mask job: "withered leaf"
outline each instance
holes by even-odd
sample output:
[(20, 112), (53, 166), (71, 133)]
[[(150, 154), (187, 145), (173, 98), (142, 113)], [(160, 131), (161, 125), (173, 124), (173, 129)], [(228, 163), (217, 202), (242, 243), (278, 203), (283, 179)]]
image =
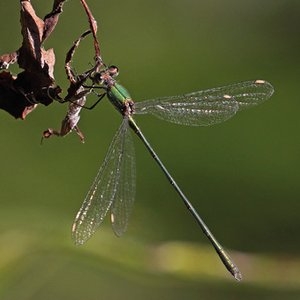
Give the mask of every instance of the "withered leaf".
[(8, 69), (9, 65), (14, 63), (17, 62), (18, 54), (17, 50), (16, 52), (11, 53), (7, 54), (2, 54), (4, 55), (0, 56), (0, 69)]
[(50, 67), (53, 69), (55, 63), (55, 59), (54, 55), (46, 63), (44, 57), (45, 51), (42, 47), (42, 41), (44, 30), (44, 21), (37, 16), (30, 2), (31, 1), (21, 1), (21, 9), (20, 14), (21, 30), (23, 38), (22, 46), (19, 50), (18, 63), (20, 67), (27, 71), (40, 72), (45, 73), (46, 76), (48, 76), (49, 65), (53, 65)]
[(55, 27), (58, 21), (59, 17), (63, 10), (62, 9), (65, 1), (68, 1), (66, 0), (55, 0), (53, 4), (52, 12), (51, 12), (44, 17), (44, 29), (43, 34), (42, 41), (45, 41), (50, 34), (51, 34)]
[(4, 69), (9, 67), (9, 65), (17, 61), (20, 68), (25, 70), (19, 73), (16, 77), (7, 72), (0, 73), (1, 77), (0, 84), (0, 108), (4, 109), (16, 118), (24, 119), (36, 106), (39, 102), (45, 105), (52, 103), (54, 99), (60, 100), (59, 94), (62, 90), (56, 84), (54, 78), (54, 73), (55, 57), (53, 49), (45, 50), (42, 45), (43, 41), (52, 33), (56, 25), (64, 3), (67, 0), (54, 0), (52, 10), (43, 20), (37, 16), (31, 2), (27, 1), (20, 1), (21, 8), (20, 13), (21, 31), (23, 38), (22, 44), (18, 51), (0, 56), (0, 68)]
[(29, 103), (27, 98), (20, 90), (15, 88), (15, 80), (16, 78), (12, 76), (9, 72), (4, 71), (0, 73), (0, 108), (10, 113), (13, 117), (18, 118), (25, 119), (26, 115), (36, 108), (37, 104)]

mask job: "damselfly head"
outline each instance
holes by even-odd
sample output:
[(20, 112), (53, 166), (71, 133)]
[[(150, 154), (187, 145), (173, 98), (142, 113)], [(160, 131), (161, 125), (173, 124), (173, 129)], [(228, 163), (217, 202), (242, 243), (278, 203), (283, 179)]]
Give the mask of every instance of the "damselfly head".
[(113, 65), (111, 66), (109, 66), (107, 70), (109, 74), (111, 77), (115, 77), (118, 76), (119, 72), (119, 71), (118, 67), (117, 67)]
[(115, 83), (115, 81), (116, 80), (112, 79), (118, 75), (118, 69), (117, 67), (112, 65), (105, 69), (99, 72), (95, 72), (93, 76), (92, 77), (93, 82), (99, 84), (111, 85)]

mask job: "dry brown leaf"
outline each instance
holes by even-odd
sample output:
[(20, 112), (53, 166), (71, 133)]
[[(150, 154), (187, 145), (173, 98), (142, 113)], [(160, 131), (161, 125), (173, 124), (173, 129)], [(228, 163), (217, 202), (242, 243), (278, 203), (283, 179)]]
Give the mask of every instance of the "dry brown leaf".
[(7, 72), (0, 73), (1, 78), (0, 83), (0, 108), (5, 110), (15, 117), (23, 119), (35, 108), (38, 102), (48, 106), (55, 99), (60, 100), (59, 94), (62, 90), (56, 84), (54, 78), (54, 73), (55, 57), (53, 49), (45, 50), (42, 45), (45, 40), (53, 31), (57, 23), (62, 10), (63, 5), (66, 0), (54, 0), (52, 10), (43, 20), (37, 16), (31, 2), (27, 1), (20, 1), (21, 8), (20, 13), (21, 31), (23, 38), (21, 47), (15, 53), (0, 55), (0, 68), (5, 69), (17, 61), (20, 68), (25, 70), (19, 73), (16, 77)]

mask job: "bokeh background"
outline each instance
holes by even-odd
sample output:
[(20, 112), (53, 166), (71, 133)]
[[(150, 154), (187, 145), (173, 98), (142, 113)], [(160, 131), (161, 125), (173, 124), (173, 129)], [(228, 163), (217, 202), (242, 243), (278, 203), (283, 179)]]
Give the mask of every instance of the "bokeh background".
[[(38, 107), (25, 121), (15, 120), (4, 111), (0, 112), (1, 156), (0, 187), (0, 298), (5, 300), (66, 299), (294, 299), (300, 298), (300, 224), (299, 220), (300, 174), (299, 100), (300, 2), (296, 0), (207, 1), (191, 0), (95, 1), (89, 0), (89, 4), (99, 25), (99, 34), (104, 60), (120, 67), (119, 81), (128, 88), (136, 101), (161, 96), (174, 95), (251, 79), (266, 79), (275, 86), (275, 94), (271, 99), (259, 107), (240, 113), (229, 121), (212, 127), (192, 128), (167, 123), (149, 116), (137, 116), (137, 120), (146, 135), (179, 184), (221, 242), (229, 251), (243, 273), (245, 279), (239, 284), (232, 279), (170, 185), (139, 141), (135, 139), (137, 163), (137, 196), (128, 231), (124, 237), (116, 238), (111, 230), (108, 218), (102, 227), (89, 242), (80, 247), (74, 246), (70, 234), (72, 221), (105, 155), (111, 140), (120, 122), (120, 117), (106, 100), (92, 111), (82, 110), (80, 126), (86, 137), (86, 144), (81, 144), (75, 133), (63, 138), (53, 138), (40, 145), (41, 132), (49, 127), (58, 128), (68, 106), (55, 103), (49, 107)], [(57, 60), (55, 74), (57, 82), (66, 90), (67, 84), (63, 63), (66, 52), (81, 32), (89, 27), (79, 1), (67, 1), (57, 28), (46, 44), (46, 48), (54, 47)], [(1, 20), (1, 34), (0, 53), (6, 53), (18, 48), (21, 42), (18, 1), (2, 1), (0, 2)], [(85, 70), (93, 60), (92, 41), (87, 38), (76, 54), (74, 65), (78, 72)], [(39, 15), (43, 16), (51, 10), (52, 1), (32, 1)]]

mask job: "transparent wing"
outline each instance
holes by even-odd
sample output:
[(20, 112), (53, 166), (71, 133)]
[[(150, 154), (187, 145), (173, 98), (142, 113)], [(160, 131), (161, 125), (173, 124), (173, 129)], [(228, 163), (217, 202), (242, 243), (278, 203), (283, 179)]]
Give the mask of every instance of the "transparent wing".
[(114, 231), (117, 236), (121, 236), (125, 232), (127, 228), (129, 217), (131, 213), (135, 196), (135, 188), (136, 180), (135, 176), (136, 172), (135, 159), (135, 155), (134, 146), (131, 133), (131, 130), (128, 130), (128, 122), (126, 119), (126, 130), (124, 134), (122, 149), (122, 158), (120, 161), (120, 174), (115, 196), (115, 199), (112, 204), (111, 209), (111, 220), (112, 226)]
[(218, 90), (218, 89), (222, 92), (233, 97), (237, 101), (239, 106), (239, 110), (250, 108), (254, 106), (258, 105), (262, 103), (271, 97), (274, 92), (274, 88), (269, 82), (262, 80), (257, 80), (253, 81), (247, 81), (215, 89)]
[(159, 118), (175, 123), (185, 125), (206, 126), (222, 122), (232, 117), (238, 110), (257, 105), (268, 99), (272, 95), (274, 90), (271, 84), (262, 80), (257, 80), (253, 81), (247, 81), (222, 87), (219, 87), (178, 96), (159, 98), (135, 103), (135, 114), (144, 114), (148, 113), (154, 115)]
[[(130, 162), (124, 162), (129, 157), (129, 153), (125, 158), (126, 147), (132, 148), (132, 143), (131, 139), (127, 142), (130, 133), (129, 130), (128, 121), (125, 117), (122, 123), (114, 137), (107, 154), (105, 160), (100, 169), (76, 217), (72, 227), (72, 235), (76, 244), (82, 244), (91, 237), (91, 236), (101, 224), (108, 211), (114, 202), (121, 199), (126, 200), (130, 198), (129, 193), (135, 190), (133, 181), (134, 175), (128, 175), (130, 180), (123, 184), (121, 179), (126, 179), (123, 173), (123, 168), (125, 165), (126, 175), (130, 170), (134, 169), (133, 157), (130, 158)], [(129, 207), (133, 202), (133, 196), (128, 205), (127, 203), (127, 212), (123, 215), (119, 216), (119, 209), (116, 208), (115, 219), (119, 226), (126, 223), (128, 218), (130, 208)], [(122, 194), (126, 189), (126, 197), (122, 198)], [(117, 235), (121, 231), (118, 227)], [(114, 206), (119, 208), (119, 204)], [(131, 168), (127, 166), (131, 164)]]

